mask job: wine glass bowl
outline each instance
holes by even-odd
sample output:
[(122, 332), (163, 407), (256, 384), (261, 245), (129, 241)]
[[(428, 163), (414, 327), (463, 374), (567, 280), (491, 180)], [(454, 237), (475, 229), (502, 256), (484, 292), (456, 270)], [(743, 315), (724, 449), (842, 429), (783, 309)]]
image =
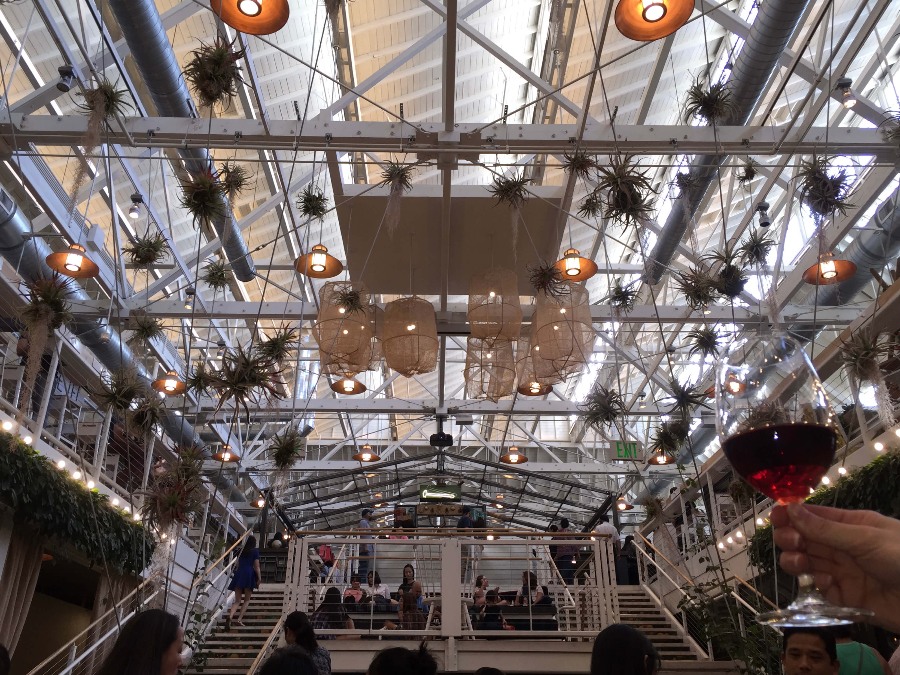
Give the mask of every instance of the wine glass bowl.
[[(829, 402), (825, 389), (808, 356), (799, 344), (788, 336), (777, 334), (744, 338), (733, 345), (718, 366), (716, 374), (716, 423), (723, 451), (736, 473), (757, 490), (781, 504), (800, 503), (808, 497), (834, 462), (839, 431), (836, 416)], [(798, 597), (786, 608), (758, 615), (759, 622), (781, 627), (818, 626), (850, 623), (870, 614), (864, 610), (839, 607), (827, 603), (815, 587), (811, 574), (802, 574), (798, 576), (799, 588)]]

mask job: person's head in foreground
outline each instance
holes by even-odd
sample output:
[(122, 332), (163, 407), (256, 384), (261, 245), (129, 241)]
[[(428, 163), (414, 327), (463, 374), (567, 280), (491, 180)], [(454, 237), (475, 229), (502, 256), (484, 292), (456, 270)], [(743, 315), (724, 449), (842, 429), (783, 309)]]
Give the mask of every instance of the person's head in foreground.
[(591, 658), (590, 675), (655, 675), (660, 667), (660, 657), (650, 640), (640, 631), (626, 624), (613, 624), (601, 631), (595, 639)]
[(367, 671), (367, 675), (436, 675), (438, 667), (437, 662), (427, 649), (424, 640), (416, 650), (397, 647), (383, 650), (374, 657)]
[(277, 650), (269, 657), (259, 670), (259, 675), (318, 675), (317, 667), (305, 649), (298, 646), (289, 646)]
[(99, 675), (176, 675), (181, 665), (181, 651), (183, 640), (183, 633), (177, 617), (160, 609), (151, 609), (139, 613), (124, 625), (111, 651), (98, 672)]
[(784, 628), (782, 662), (784, 675), (836, 675), (841, 670), (837, 655), (835, 638), (826, 628)]
[(475, 671), (474, 675), (506, 675), (500, 669), (492, 667), (481, 667)]
[(315, 651), (318, 646), (313, 628), (306, 613), (295, 611), (287, 615), (284, 621), (285, 642), (289, 645), (297, 645), (311, 652)]

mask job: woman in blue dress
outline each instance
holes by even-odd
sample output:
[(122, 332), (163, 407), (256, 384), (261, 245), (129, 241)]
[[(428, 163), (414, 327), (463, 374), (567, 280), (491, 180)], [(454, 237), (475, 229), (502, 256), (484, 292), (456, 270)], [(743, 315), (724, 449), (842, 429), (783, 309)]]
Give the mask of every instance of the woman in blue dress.
[[(243, 626), (242, 619), (251, 598), (253, 589), (258, 587), (261, 577), (259, 560), (260, 556), (255, 537), (251, 535), (247, 539), (238, 559), (235, 572), (228, 589), (235, 591), (235, 600), (230, 609), (226, 622), (226, 630), (230, 630), (233, 619), (236, 626)], [(236, 619), (234, 619), (234, 613), (240, 604), (240, 610)]]

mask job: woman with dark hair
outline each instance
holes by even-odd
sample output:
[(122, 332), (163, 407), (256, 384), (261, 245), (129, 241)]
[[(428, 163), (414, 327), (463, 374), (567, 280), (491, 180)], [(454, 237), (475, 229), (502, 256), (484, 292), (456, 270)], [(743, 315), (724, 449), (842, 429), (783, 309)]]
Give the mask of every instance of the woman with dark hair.
[(525, 606), (538, 604), (544, 596), (541, 588), (538, 584), (537, 576), (534, 572), (528, 571), (522, 571), (522, 586), (516, 597), (516, 604)]
[(402, 571), (403, 576), (403, 580), (398, 589), (398, 593), (401, 597), (403, 593), (411, 591), (413, 583), (415, 580), (415, 572), (414, 567), (410, 564), (405, 564)]
[(311, 657), (303, 648), (296, 646), (288, 646), (275, 651), (260, 668), (259, 675), (322, 675)]
[(390, 609), (392, 604), (399, 604), (391, 598), (389, 588), (382, 581), (378, 571), (370, 570), (367, 575), (367, 586), (363, 589), (368, 597), (364, 597), (363, 602), (367, 602), (371, 601), (375, 606), (375, 611), (384, 611)]
[(398, 615), (400, 622), (400, 629), (405, 630), (425, 630), (426, 626), (426, 618), (422, 610), (418, 607), (416, 595), (411, 591), (402, 594)]
[(176, 675), (181, 665), (181, 652), (183, 641), (183, 631), (176, 616), (159, 609), (150, 609), (137, 614), (123, 626), (113, 648), (98, 671), (96, 675)]
[(591, 660), (590, 675), (655, 675), (661, 666), (659, 654), (648, 638), (640, 631), (626, 624), (612, 624), (599, 633), (594, 643)]
[(312, 624), (305, 613), (298, 611), (293, 611), (284, 619), (284, 627), (285, 641), (289, 646), (296, 645), (306, 650), (316, 667), (319, 675), (331, 675), (331, 656), (328, 650), (318, 644)]
[[(314, 630), (354, 629), (354, 622), (348, 615), (342, 603), (340, 591), (335, 587), (330, 587), (326, 590), (323, 600), (310, 619)], [(350, 639), (355, 636), (350, 635), (318, 634), (318, 639)]]
[(243, 547), (236, 565), (236, 570), (228, 588), (235, 592), (235, 599), (229, 611), (225, 626), (226, 632), (230, 630), (236, 609), (240, 603), (240, 610), (234, 623), (239, 626), (243, 626), (242, 619), (252, 596), (253, 589), (259, 586), (261, 576), (259, 560), (260, 556), (255, 536), (249, 535)]
[(391, 648), (383, 650), (374, 657), (367, 671), (367, 675), (436, 675), (438, 666), (436, 661), (427, 649), (424, 640), (417, 651), (400, 647)]

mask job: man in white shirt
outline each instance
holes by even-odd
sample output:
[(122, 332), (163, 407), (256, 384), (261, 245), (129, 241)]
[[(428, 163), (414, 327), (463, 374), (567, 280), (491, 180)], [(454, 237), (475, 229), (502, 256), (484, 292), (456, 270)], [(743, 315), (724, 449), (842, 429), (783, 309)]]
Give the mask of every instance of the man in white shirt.
[(614, 546), (615, 553), (618, 554), (620, 546), (620, 536), (618, 530), (609, 521), (608, 517), (604, 515), (599, 517), (599, 524), (594, 528), (594, 533), (598, 535), (604, 535), (609, 536)]

